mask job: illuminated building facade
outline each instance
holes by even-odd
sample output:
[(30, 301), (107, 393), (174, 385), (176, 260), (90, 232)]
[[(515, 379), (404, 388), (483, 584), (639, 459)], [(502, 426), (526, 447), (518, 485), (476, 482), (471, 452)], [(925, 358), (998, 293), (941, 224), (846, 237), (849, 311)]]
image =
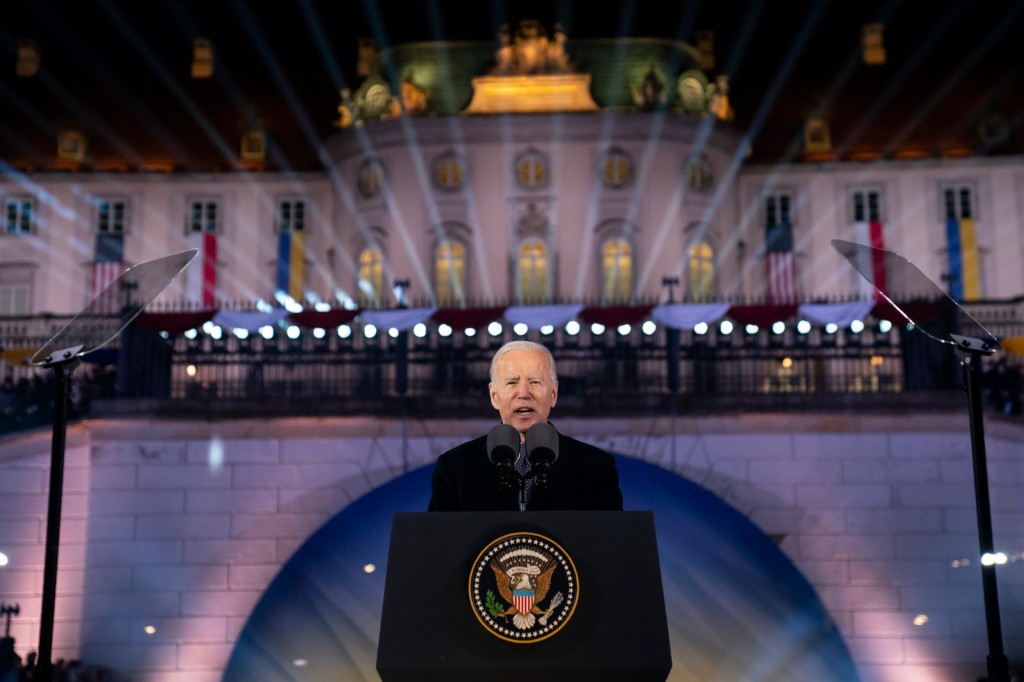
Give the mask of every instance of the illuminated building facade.
[[(57, 161), (26, 161), (12, 151), (0, 180), (5, 222), (0, 239), (0, 315), (21, 319), (76, 312), (121, 267), (190, 247), (200, 256), (160, 303), (202, 308), (291, 305), (336, 308), (393, 308), (401, 301), (393, 283), (430, 307), (581, 301), (610, 306), (667, 299), (666, 278), (678, 280), (677, 301), (807, 302), (828, 298), (872, 298), (873, 292), (829, 247), (833, 237), (881, 245), (904, 254), (964, 302), (1021, 295), (1024, 178), (1020, 156), (966, 153), (958, 138), (945, 148), (844, 148), (826, 116), (808, 117), (805, 129), (783, 131), (781, 163), (761, 156), (749, 130), (737, 125), (729, 78), (718, 74), (701, 48), (662, 38), (570, 39), (562, 31), (527, 22), (494, 43), (418, 42), (367, 55), (360, 87), (340, 89), (325, 117), (336, 118), (314, 168), (287, 168), (275, 160), (276, 138), (308, 125), (300, 118), (242, 120), (237, 138), (218, 138), (230, 171), (158, 155), (120, 158), (72, 126), (57, 135)], [(58, 651), (154, 681), (220, 679), (254, 609), (279, 572), (323, 525), (414, 467), (428, 467), (440, 446), (478, 434), (486, 424), (449, 419), (412, 425), (380, 416), (367, 418), (192, 421), (97, 420), (78, 426), (72, 433)], [(919, 415), (731, 415), (664, 426), (664, 416), (578, 419), (560, 422), (610, 450), (698, 482), (772, 536), (814, 588), (865, 680), (945, 679), (976, 674), (984, 647), (964, 420), (959, 412), (948, 419)], [(0, 586), (35, 614), (48, 441), (38, 432), (6, 441), (2, 458), (13, 561)], [(1024, 538), (1019, 490), (1020, 426), (1001, 422), (991, 443), (1000, 538)], [(1005, 575), (1007, 643), (1021, 641), (1017, 550)], [(372, 668), (372, 641), (355, 633), (347, 653), (365, 673)], [(194, 71), (216, 74), (214, 43), (199, 43)], [(14, 624), (19, 643), (33, 642), (39, 625), (27, 616)], [(893, 273), (872, 271), (878, 282), (899, 293)], [(317, 663), (296, 655), (285, 669)]]

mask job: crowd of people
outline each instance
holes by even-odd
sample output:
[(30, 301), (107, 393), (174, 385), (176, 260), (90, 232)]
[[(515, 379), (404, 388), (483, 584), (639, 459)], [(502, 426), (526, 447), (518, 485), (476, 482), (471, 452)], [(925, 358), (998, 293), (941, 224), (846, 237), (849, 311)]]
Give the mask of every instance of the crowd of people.
[(53, 380), (48, 374), (39, 373), (31, 378), (21, 377), (16, 381), (8, 375), (0, 385), (0, 433), (8, 433), (46, 424), (52, 419), (53, 393)]
[[(52, 424), (55, 395), (55, 380), (51, 371), (39, 370), (31, 377), (21, 377), (15, 380), (9, 373), (0, 384), (0, 435)], [(67, 409), (69, 419), (74, 419), (88, 412), (91, 401), (96, 398), (109, 398), (115, 395), (116, 370), (112, 366), (100, 365), (87, 365), (76, 370), (72, 376), (71, 390)]]
[[(53, 663), (52, 670), (52, 682), (106, 682), (111, 678), (109, 669), (96, 666), (87, 666), (76, 660), (67, 661), (60, 659)], [(37, 656), (35, 652), (30, 652), (23, 663), (18, 655), (13, 654), (13, 660), (4, 663), (0, 662), (0, 682), (30, 682), (37, 678), (36, 673), (37, 668), (36, 663)]]
[(984, 372), (984, 389), (987, 396), (987, 401), (991, 409), (1005, 415), (1021, 415), (1022, 399), (1022, 389), (1024, 389), (1020, 365), (1010, 360), (1004, 355), (995, 359)]

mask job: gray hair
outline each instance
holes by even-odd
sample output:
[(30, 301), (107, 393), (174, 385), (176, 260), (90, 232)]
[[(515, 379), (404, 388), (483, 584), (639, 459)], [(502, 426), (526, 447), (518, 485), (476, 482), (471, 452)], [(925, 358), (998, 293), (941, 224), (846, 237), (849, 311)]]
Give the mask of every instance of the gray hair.
[(551, 352), (546, 346), (535, 342), (524, 340), (514, 340), (506, 343), (498, 349), (492, 358), (490, 366), (490, 381), (494, 384), (496, 377), (496, 370), (497, 362), (501, 356), (508, 352), (515, 351), (538, 351), (544, 354), (547, 358), (550, 369), (550, 378), (553, 383), (557, 383), (558, 379), (556, 370), (555, 361)]

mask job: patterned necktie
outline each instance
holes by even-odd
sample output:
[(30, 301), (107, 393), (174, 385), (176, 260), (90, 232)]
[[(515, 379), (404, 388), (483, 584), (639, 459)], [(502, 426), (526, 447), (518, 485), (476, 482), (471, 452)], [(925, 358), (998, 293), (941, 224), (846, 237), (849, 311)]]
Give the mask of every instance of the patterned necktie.
[[(525, 442), (521, 443), (519, 453), (515, 465), (516, 470), (520, 475), (525, 476), (531, 468), (529, 460), (527, 456), (526, 446)], [(525, 484), (526, 501), (528, 501), (532, 492), (534, 482), (533, 479), (526, 479)]]

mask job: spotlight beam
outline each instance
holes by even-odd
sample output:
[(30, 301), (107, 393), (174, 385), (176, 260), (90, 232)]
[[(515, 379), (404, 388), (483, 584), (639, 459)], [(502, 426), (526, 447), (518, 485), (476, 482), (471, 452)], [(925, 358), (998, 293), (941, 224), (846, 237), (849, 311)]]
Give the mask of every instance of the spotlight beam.
[(956, 7), (942, 15), (942, 20), (934, 26), (923, 43), (918, 48), (907, 63), (902, 67), (896, 77), (892, 79), (883, 91), (871, 104), (853, 129), (845, 136), (843, 152), (855, 144), (858, 139), (887, 105), (903, 87), (907, 80), (916, 74), (917, 70), (932, 47), (938, 42), (940, 38), (954, 26), (956, 21), (967, 7), (971, 0), (960, 0)]
[[(215, 145), (219, 142), (219, 136), (215, 128), (174, 79), (135, 29), (127, 23), (123, 16), (109, 0), (102, 0), (102, 7), (118, 29), (135, 49), (141, 54), (148, 65), (171, 92), (179, 103), (181, 103)], [(172, 148), (172, 152), (176, 157), (185, 159), (190, 158), (177, 143), (171, 134), (159, 124), (156, 116), (129, 94), (125, 94), (129, 101), (134, 103), (131, 108), (141, 114), (153, 131), (158, 131), (161, 139)], [(88, 54), (89, 50), (80, 50)]]
[(1014, 3), (1012, 11), (996, 23), (996, 27), (992, 30), (986, 40), (980, 41), (950, 77), (944, 80), (941, 86), (935, 89), (924, 104), (918, 108), (917, 113), (892, 137), (884, 153), (890, 153), (900, 145), (916, 128), (927, 115), (937, 108), (941, 101), (946, 98), (953, 89), (959, 86), (968, 75), (970, 69), (983, 55), (988, 49), (989, 45), (997, 40), (1009, 27), (1014, 26), (1014, 21), (1024, 8), (1024, 3)]

